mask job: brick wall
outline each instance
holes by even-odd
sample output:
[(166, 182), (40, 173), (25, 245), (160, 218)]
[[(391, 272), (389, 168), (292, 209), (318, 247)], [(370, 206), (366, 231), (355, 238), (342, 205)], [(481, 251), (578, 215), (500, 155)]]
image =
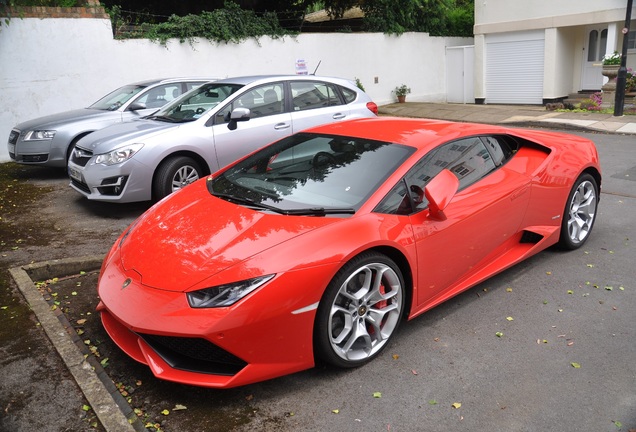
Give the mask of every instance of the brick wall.
[(99, 0), (86, 0), (86, 7), (42, 7), (38, 6), (30, 7), (25, 6), (19, 7), (0, 7), (0, 16), (16, 17), (23, 18), (92, 18), (109, 19), (109, 15), (105, 11), (104, 7), (100, 4)]

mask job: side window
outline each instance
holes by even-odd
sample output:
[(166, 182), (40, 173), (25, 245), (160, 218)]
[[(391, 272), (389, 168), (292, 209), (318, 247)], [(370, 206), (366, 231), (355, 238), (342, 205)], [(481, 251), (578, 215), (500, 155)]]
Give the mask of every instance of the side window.
[(176, 83), (172, 84), (167, 84), (155, 87), (145, 93), (134, 102), (140, 102), (146, 104), (146, 108), (159, 108), (174, 98), (173, 94), (176, 90), (178, 96), (180, 93), (180, 84)]
[(506, 162), (514, 153), (511, 147), (511, 142), (502, 136), (488, 136), (482, 138), (488, 150), (491, 154), (493, 161), (496, 166), (500, 166)]
[(334, 85), (322, 82), (302, 81), (290, 82), (292, 94), (293, 106), (293, 111), (301, 111), (332, 106), (343, 105), (341, 101)]
[(344, 97), (346, 105), (356, 100), (358, 94), (354, 91), (345, 87), (340, 86), (340, 89)]
[(448, 162), (446, 167), (457, 176), (460, 182), (459, 189), (463, 189), (477, 181), (495, 169), (495, 165), (490, 154), (479, 137), (460, 140), (447, 144), (440, 149), (440, 158)]
[(408, 214), (415, 213), (424, 209), (429, 205), (424, 195), (424, 188), (428, 182), (445, 168), (454, 173), (460, 181), (459, 190), (463, 189), (476, 182), (497, 168), (492, 157), (485, 145), (479, 137), (472, 137), (451, 142), (444, 145), (428, 154), (411, 169), (400, 183), (394, 187), (375, 210), (379, 212), (395, 214)]
[(229, 122), (229, 115), (233, 109), (240, 107), (248, 108), (251, 112), (251, 118), (263, 117), (265, 116), (279, 114), (284, 112), (284, 92), (282, 83), (277, 83), (273, 84), (269, 84), (252, 89), (240, 95), (224, 108), (216, 114), (217, 119), (215, 123)]

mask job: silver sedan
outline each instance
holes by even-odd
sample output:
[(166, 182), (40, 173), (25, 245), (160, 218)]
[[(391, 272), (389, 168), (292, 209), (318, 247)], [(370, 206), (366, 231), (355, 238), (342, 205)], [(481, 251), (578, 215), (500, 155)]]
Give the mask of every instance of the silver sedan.
[(180, 96), (184, 93), (214, 79), (200, 77), (198, 78), (183, 78), (151, 80), (126, 85), (111, 92), (87, 108), (72, 110), (35, 119), (21, 123), (14, 127), (9, 136), (8, 149), (10, 158), (19, 163), (24, 164), (66, 168), (69, 156), (77, 141), (88, 134), (105, 127), (151, 114), (170, 101)]
[(310, 127), (352, 118), (373, 117), (377, 115), (377, 105), (353, 83), (344, 79), (297, 75), (283, 76), (275, 75), (231, 78), (208, 83), (184, 95), (146, 118), (105, 128), (80, 140), (70, 158), (68, 167), (71, 187), (91, 200), (114, 202), (127, 202), (157, 200), (269, 143)]

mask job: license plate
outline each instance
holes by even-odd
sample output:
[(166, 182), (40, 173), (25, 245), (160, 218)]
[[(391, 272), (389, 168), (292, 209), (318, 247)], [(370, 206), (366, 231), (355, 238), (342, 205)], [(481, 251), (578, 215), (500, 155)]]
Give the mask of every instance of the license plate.
[(82, 175), (80, 171), (74, 168), (70, 167), (68, 169), (69, 175), (71, 178), (76, 180), (80, 182), (82, 182)]

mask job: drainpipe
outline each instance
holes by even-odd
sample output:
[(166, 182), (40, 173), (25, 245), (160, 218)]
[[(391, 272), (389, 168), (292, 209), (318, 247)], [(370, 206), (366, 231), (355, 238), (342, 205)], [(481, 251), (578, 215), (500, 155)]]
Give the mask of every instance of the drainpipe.
[(626, 76), (627, 72), (626, 63), (628, 46), (628, 36), (630, 28), (631, 16), (631, 12), (633, 0), (627, 0), (627, 4), (625, 25), (622, 31), (623, 35), (621, 59), (621, 63), (618, 72), (616, 88), (614, 112), (614, 116), (622, 116), (624, 105), (626, 85)]

